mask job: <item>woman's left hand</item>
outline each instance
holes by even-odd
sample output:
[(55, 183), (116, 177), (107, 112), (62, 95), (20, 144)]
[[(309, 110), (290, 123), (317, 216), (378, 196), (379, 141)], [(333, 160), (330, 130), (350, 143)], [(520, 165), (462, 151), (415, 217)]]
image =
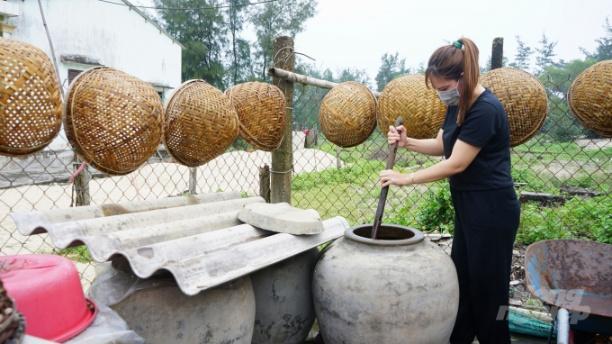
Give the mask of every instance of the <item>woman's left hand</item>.
[(384, 170), (380, 172), (380, 177), (381, 187), (385, 187), (391, 185), (403, 186), (409, 184), (409, 176), (392, 170)]

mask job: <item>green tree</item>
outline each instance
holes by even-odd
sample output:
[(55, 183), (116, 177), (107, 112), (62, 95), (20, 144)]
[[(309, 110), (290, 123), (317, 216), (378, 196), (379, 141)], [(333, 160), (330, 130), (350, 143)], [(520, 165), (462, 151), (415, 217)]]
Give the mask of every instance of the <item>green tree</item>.
[(241, 81), (248, 80), (252, 75), (250, 46), (249, 42), (239, 37), (243, 29), (246, 19), (247, 21), (249, 0), (229, 0), (229, 6), (226, 12), (228, 26), (231, 39), (231, 50), (230, 54), (231, 58), (231, 79), (230, 83), (234, 85)]
[(395, 78), (403, 74), (409, 73), (410, 69), (405, 67), (405, 58), (400, 58), (397, 52), (394, 54), (385, 53), (381, 59), (381, 65), (375, 79), (378, 91), (382, 91), (382, 90), (386, 84)]
[[(293, 113), (294, 127), (296, 129), (319, 127), (319, 122), (318, 118), (320, 103), (328, 90), (323, 88), (296, 83), (294, 86)], [(334, 80), (328, 76), (332, 72), (328, 69), (322, 72), (314, 66), (310, 64), (303, 64), (298, 62), (295, 69), (297, 73), (327, 80)]]
[(426, 70), (426, 68), (423, 62), (420, 62), (416, 71), (416, 73), (421, 74), (425, 74)]
[(596, 135), (582, 126), (571, 113), (567, 101), (567, 95), (572, 81), (584, 70), (596, 62), (592, 59), (580, 60), (576, 59), (567, 63), (559, 63), (545, 67), (543, 71), (540, 73), (539, 78), (548, 93), (549, 109), (547, 118), (542, 129), (550, 138), (556, 141), (570, 141), (580, 136), (594, 137)]
[(356, 81), (361, 83), (368, 84), (369, 80), (369, 76), (367, 74), (365, 70), (354, 69), (350, 68), (346, 68), (341, 70), (338, 76), (332, 80), (336, 81), (334, 82)]
[(517, 45), (517, 51), (515, 55), (514, 61), (510, 65), (511, 67), (519, 69), (528, 70), (530, 66), (530, 58), (533, 53), (532, 48), (527, 45), (521, 40), (519, 36), (516, 36)]
[(280, 35), (288, 35), (294, 38), (297, 33), (303, 31), (305, 22), (310, 18), (314, 16), (316, 8), (316, 0), (285, 0), (267, 3), (259, 6), (253, 11), (252, 22), (255, 27), (257, 42), (257, 48), (255, 54), (259, 63), (259, 77), (263, 80), (268, 80), (267, 69), (273, 61), (273, 44), (274, 38)]
[(333, 81), (334, 79), (333, 72), (328, 68), (324, 70), (322, 74), (322, 79), (330, 81)]
[(157, 6), (169, 8), (187, 8), (191, 10), (162, 10), (160, 14), (163, 24), (168, 32), (184, 45), (182, 53), (182, 79), (187, 80), (196, 78), (205, 80), (218, 88), (224, 88), (224, 76), (225, 70), (223, 62), (223, 48), (227, 42), (227, 27), (220, 9), (216, 8), (220, 3), (216, 0), (155, 0)]
[(556, 54), (554, 50), (558, 42), (554, 41), (550, 41), (545, 34), (543, 34), (542, 38), (539, 42), (541, 47), (535, 49), (537, 53), (536, 60), (536, 65), (538, 68), (538, 73), (543, 72), (546, 67), (550, 66), (555, 64), (554, 58)]

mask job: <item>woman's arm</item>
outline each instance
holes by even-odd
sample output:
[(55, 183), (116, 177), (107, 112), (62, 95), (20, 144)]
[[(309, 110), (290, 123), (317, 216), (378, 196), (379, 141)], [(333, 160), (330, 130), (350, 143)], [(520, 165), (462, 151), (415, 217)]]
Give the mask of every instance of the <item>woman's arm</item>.
[(471, 145), (458, 139), (455, 144), (452, 152), (450, 158), (422, 170), (412, 173), (406, 175), (392, 170), (385, 170), (380, 173), (381, 181), (382, 186), (395, 185), (401, 186), (426, 183), (439, 180), (463, 172), (471, 163), (480, 151), (481, 148)]
[(396, 143), (401, 147), (405, 147), (409, 150), (424, 154), (435, 156), (443, 156), (443, 147), (442, 136), (443, 130), (439, 130), (437, 137), (434, 139), (418, 139), (408, 138), (406, 135), (406, 130), (404, 126), (400, 126), (396, 127), (390, 126), (387, 136), (389, 145)]
[(435, 139), (422, 139), (406, 138), (406, 143), (405, 147), (410, 150), (416, 152), (433, 156), (440, 156), (444, 155), (442, 137), (443, 131), (444, 130), (440, 129)]

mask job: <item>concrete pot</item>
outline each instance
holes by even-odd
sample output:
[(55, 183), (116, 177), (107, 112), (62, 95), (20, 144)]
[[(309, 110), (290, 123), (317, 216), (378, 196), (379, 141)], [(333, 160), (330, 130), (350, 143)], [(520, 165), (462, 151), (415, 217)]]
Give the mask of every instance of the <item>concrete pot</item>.
[(96, 300), (108, 305), (126, 321), (130, 328), (145, 339), (146, 343), (202, 343), (213, 344), (218, 343), (251, 344), (255, 315), (255, 299), (250, 278), (245, 277), (202, 292), (194, 296), (188, 296), (182, 293), (172, 277), (155, 277), (143, 280), (124, 272), (109, 268), (105, 273), (97, 276), (90, 291)]
[(323, 255), (316, 265), (313, 280), (314, 305), (322, 337), (326, 344), (346, 343), (357, 344), (385, 343), (390, 344), (448, 343), (457, 314), (459, 291), (455, 267), (449, 256), (427, 239), (417, 230), (397, 225), (384, 225), (379, 232), (379, 240), (370, 240), (371, 224), (348, 229), (344, 237), (335, 242)]
[(251, 275), (256, 301), (256, 313), (254, 334), (252, 344), (302, 344), (308, 335), (314, 321), (315, 316), (312, 301), (312, 274), (318, 255), (318, 249), (315, 248), (255, 273)]

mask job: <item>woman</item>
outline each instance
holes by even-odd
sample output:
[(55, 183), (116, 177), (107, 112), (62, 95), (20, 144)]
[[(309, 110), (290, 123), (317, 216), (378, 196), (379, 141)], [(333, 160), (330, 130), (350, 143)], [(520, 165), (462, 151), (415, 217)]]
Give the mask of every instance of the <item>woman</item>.
[(519, 223), (520, 209), (513, 186), (510, 161), (509, 131), (506, 114), (499, 100), (488, 90), (479, 84), (478, 48), (470, 39), (462, 38), (452, 44), (438, 48), (430, 58), (426, 72), (426, 84), (437, 90), (440, 98), (448, 107), (444, 123), (436, 138), (420, 140), (406, 137), (404, 126), (389, 128), (388, 141), (416, 152), (437, 156), (443, 155), (446, 159), (428, 168), (406, 175), (390, 170), (380, 172), (382, 186), (393, 185), (401, 186), (426, 183), (448, 177), (455, 213), (455, 228), (451, 255), (457, 270), (460, 293), (458, 314), (451, 337), (451, 343), (471, 343), (476, 336), (481, 344), (493, 343), (497, 344), (510, 343), (510, 337), (506, 315), (509, 298), (509, 280), (514, 239)]

